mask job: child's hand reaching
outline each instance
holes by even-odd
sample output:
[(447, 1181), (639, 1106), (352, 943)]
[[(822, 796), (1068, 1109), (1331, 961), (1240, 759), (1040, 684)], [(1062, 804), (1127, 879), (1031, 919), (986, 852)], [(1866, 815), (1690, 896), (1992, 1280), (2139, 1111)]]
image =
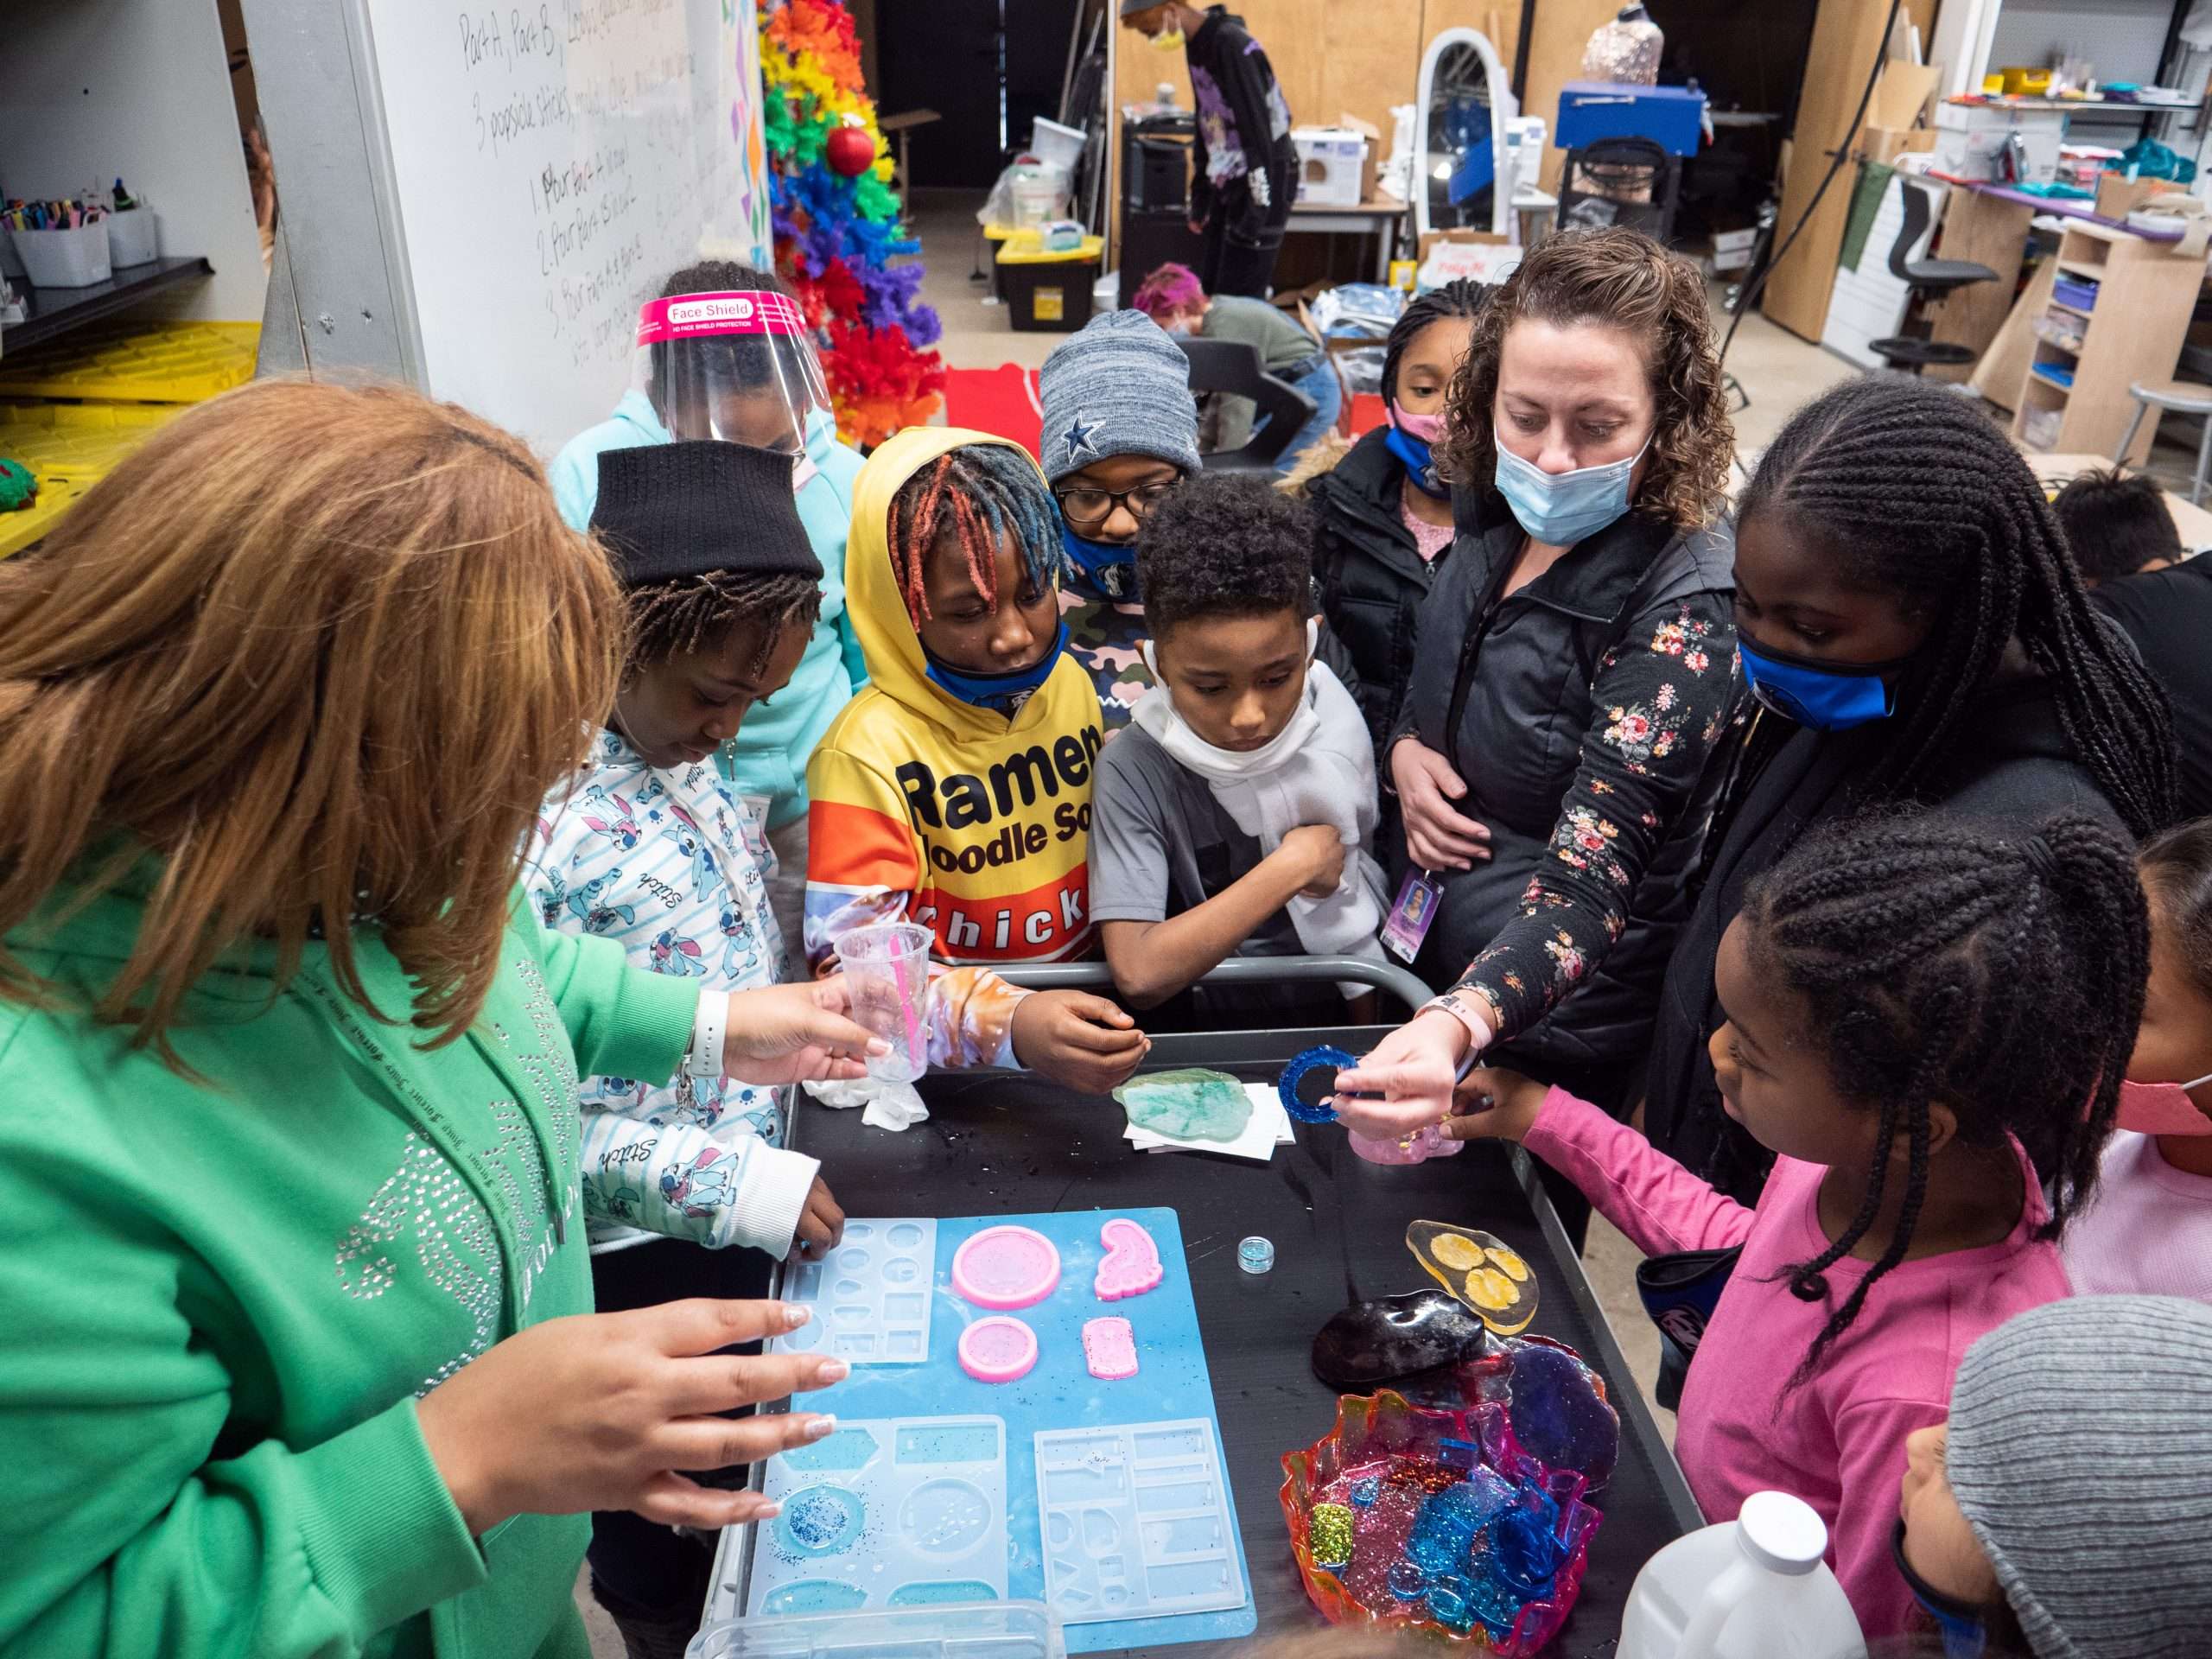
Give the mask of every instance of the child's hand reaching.
[(1477, 1067), (1455, 1086), (1452, 1116), (1439, 1128), (1445, 1138), (1463, 1141), (1483, 1139), (1500, 1139), (1520, 1142), (1532, 1126), (1549, 1091), (1549, 1086), (1505, 1069)]
[(1341, 887), (1347, 850), (1337, 829), (1325, 825), (1302, 825), (1286, 833), (1272, 856), (1289, 861), (1292, 868), (1301, 873), (1300, 894), (1317, 899), (1332, 896)]
[(1023, 999), (1013, 1015), (1014, 1057), (1023, 1066), (1080, 1093), (1103, 1095), (1131, 1076), (1149, 1049), (1149, 1042), (1128, 1014), (1106, 999), (1079, 991), (1038, 991)]
[(799, 1221), (791, 1260), (820, 1261), (841, 1242), (845, 1221), (844, 1213), (819, 1175), (814, 1179)]

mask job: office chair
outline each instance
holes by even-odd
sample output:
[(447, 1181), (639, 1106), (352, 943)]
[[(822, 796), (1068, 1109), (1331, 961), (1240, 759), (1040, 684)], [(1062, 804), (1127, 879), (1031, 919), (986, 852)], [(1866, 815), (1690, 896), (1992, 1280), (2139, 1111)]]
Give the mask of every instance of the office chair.
[(1205, 454), (1201, 463), (1208, 473), (1269, 472), (1318, 408), (1314, 401), (1294, 386), (1264, 372), (1256, 347), (1249, 343), (1176, 335), (1175, 340), (1190, 362), (1189, 385), (1193, 393), (1217, 393), (1250, 397), (1257, 405), (1254, 434), (1242, 448)]
[[(1926, 234), (1934, 215), (1927, 189), (1900, 174), (1898, 177), (1904, 224), (1889, 254), (1889, 269), (1909, 287), (1908, 314), (1913, 303), (1934, 302), (1969, 284), (1997, 280), (1997, 273), (1989, 267), (1973, 262), (1941, 259), (1910, 260), (1907, 251)], [(1868, 347), (1891, 367), (1918, 376), (1927, 365), (1959, 366), (1974, 363), (1978, 353), (1963, 345), (1937, 342), (1921, 335), (1900, 335), (1872, 340)]]

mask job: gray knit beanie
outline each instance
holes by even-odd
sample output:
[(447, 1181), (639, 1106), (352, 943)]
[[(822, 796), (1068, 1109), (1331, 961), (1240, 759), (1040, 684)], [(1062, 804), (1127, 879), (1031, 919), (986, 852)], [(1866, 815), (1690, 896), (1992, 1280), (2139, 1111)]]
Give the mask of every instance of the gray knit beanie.
[(1960, 1363), (1950, 1404), (1946, 1461), (1948, 1481), (2038, 1659), (2158, 1659), (2212, 1653), (2212, 1306), (2177, 1297), (2080, 1297), (2031, 1309), (1975, 1342)]
[(1102, 314), (1050, 353), (1040, 372), (1043, 467), (1047, 479), (1056, 484), (1067, 474), (1103, 459), (1131, 454), (1155, 457), (1194, 473), (1199, 468), (1196, 405), (1188, 385), (1189, 360), (1167, 334), (1143, 313), (1133, 309)]

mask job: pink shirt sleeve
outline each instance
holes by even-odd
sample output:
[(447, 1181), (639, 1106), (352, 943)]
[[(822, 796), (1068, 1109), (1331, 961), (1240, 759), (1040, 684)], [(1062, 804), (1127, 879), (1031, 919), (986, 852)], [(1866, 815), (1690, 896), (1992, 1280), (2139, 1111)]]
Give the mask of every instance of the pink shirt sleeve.
[(1840, 1494), (1830, 1540), (1834, 1569), (1863, 1630), (1870, 1638), (1906, 1630), (1913, 1606), (1912, 1597), (1895, 1566), (1891, 1547), (1898, 1514), (1898, 1490), (1906, 1465), (1904, 1443), (1909, 1434), (1946, 1420), (1948, 1408), (1944, 1402), (1889, 1397), (1847, 1407), (1835, 1421)]
[(1753, 1211), (1723, 1195), (1654, 1147), (1637, 1131), (1612, 1119), (1597, 1107), (1554, 1087), (1522, 1143), (1528, 1151), (1573, 1180), (1587, 1198), (1647, 1255), (1740, 1245), (1751, 1230)]

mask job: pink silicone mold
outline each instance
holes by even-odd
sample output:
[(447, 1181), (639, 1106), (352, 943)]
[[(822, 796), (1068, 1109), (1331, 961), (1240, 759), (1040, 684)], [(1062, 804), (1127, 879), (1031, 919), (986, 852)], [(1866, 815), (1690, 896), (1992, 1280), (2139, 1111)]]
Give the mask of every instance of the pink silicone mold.
[(1090, 1375), (1103, 1380), (1122, 1380), (1136, 1375), (1139, 1368), (1131, 1322), (1124, 1317), (1109, 1316), (1087, 1320), (1082, 1329), (1082, 1341)]
[(1125, 1217), (1116, 1217), (1105, 1222), (1100, 1238), (1107, 1251), (1094, 1276), (1095, 1296), (1103, 1300), (1122, 1300), (1141, 1294), (1158, 1286), (1164, 1277), (1164, 1268), (1155, 1241), (1143, 1226)]
[(1061, 1274), (1060, 1257), (1052, 1241), (1033, 1230), (1016, 1225), (998, 1225), (977, 1232), (957, 1248), (950, 1273), (954, 1291), (977, 1306), (1004, 1312), (1023, 1308), (1044, 1300), (1057, 1287)]
[(957, 1343), (957, 1356), (960, 1366), (971, 1378), (988, 1383), (1006, 1383), (1017, 1380), (1033, 1369), (1039, 1356), (1039, 1343), (1033, 1331), (1025, 1322), (1009, 1316), (995, 1315), (980, 1319), (966, 1327)]

